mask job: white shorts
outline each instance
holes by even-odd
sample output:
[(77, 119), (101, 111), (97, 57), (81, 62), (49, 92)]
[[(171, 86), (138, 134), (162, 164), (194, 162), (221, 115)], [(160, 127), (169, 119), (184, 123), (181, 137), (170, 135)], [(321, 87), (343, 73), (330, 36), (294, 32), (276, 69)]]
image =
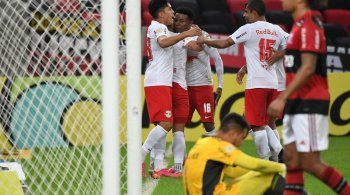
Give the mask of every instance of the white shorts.
[(320, 151), (328, 149), (328, 116), (323, 115), (319, 114), (297, 114), (293, 115), (284, 115), (282, 134), (283, 132), (283, 141), (285, 145), (295, 142), (298, 152), (311, 152)]

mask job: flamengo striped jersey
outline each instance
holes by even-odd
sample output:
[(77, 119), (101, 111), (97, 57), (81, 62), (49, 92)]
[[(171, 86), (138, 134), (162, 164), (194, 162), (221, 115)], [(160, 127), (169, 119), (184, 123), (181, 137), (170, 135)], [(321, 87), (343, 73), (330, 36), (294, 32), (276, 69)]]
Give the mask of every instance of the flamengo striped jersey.
[(287, 46), (285, 58), (285, 62), (287, 77), (287, 86), (291, 83), (300, 67), (301, 67), (301, 54), (306, 52), (309, 53), (313, 53), (317, 56), (316, 69), (314, 73), (304, 86), (290, 96), (287, 102), (285, 109), (286, 114), (314, 113), (327, 115), (329, 105), (330, 97), (328, 89), (327, 76), (327, 70), (325, 61), (326, 45), (326, 41), (322, 24), (316, 17), (312, 16), (311, 10), (309, 11), (299, 18), (298, 18), (294, 24), (287, 42)]
[(172, 86), (173, 72), (173, 62), (174, 64), (173, 55), (173, 48), (172, 46), (165, 48), (160, 47), (157, 41), (158, 38), (162, 36), (170, 36), (170, 33), (165, 25), (153, 20), (150, 25), (147, 32), (146, 48), (149, 61), (149, 65), (145, 73), (144, 86)]

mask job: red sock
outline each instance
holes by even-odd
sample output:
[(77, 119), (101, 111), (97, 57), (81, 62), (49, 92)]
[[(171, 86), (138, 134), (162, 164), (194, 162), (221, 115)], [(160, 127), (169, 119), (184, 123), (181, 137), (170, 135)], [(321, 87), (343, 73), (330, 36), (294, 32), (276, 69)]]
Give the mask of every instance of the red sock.
[(287, 167), (286, 184), (285, 186), (284, 195), (301, 195), (303, 191), (304, 183), (303, 171), (301, 167), (299, 166), (294, 167), (288, 166)]
[(343, 195), (350, 195), (350, 187), (349, 185), (339, 171), (338, 171), (334, 168), (330, 166), (327, 166), (323, 173), (321, 175), (321, 180), (330, 187), (337, 193)]

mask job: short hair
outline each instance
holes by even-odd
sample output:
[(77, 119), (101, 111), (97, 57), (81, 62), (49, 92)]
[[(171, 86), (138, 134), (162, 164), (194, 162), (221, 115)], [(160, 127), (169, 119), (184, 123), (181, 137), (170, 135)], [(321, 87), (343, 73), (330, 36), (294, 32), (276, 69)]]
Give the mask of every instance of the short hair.
[(151, 17), (156, 18), (158, 17), (158, 13), (163, 9), (168, 6), (168, 0), (151, 0), (148, 7), (149, 9), (149, 13), (153, 16)]
[[(227, 132), (233, 129), (240, 131), (242, 131), (245, 129), (249, 130), (250, 128), (250, 127), (247, 121), (240, 115), (236, 113), (230, 113), (226, 115), (221, 122), (220, 131)], [(240, 128), (232, 128), (232, 126), (237, 126)]]
[(176, 11), (176, 13), (182, 14), (186, 15), (192, 22), (194, 19), (194, 14), (192, 10), (188, 8), (184, 7), (180, 7), (182, 8), (178, 8)]
[(259, 16), (265, 16), (266, 12), (266, 9), (265, 4), (263, 0), (248, 0), (248, 1), (246, 5), (247, 8), (251, 10), (253, 10), (257, 12)]

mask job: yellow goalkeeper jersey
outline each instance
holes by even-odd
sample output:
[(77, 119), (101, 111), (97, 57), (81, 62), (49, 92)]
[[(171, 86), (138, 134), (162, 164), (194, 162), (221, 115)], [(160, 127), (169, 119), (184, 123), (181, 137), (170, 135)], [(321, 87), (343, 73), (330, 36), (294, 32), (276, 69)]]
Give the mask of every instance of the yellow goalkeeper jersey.
[[(184, 176), (183, 176), (186, 194), (213, 194), (215, 188), (223, 179), (223, 170), (225, 167), (225, 165), (233, 165), (235, 161), (240, 155), (241, 151), (235, 147), (230, 143), (215, 137), (209, 137), (198, 140), (194, 146), (190, 151), (187, 159), (185, 163)], [(192, 185), (186, 185), (190, 183)]]
[(263, 173), (282, 173), (286, 171), (285, 165), (252, 157), (244, 153), (230, 143), (222, 140), (216, 137), (206, 137), (208, 138), (199, 139), (190, 151), (187, 160), (186, 159), (183, 178), (185, 193), (188, 195), (223, 194), (227, 187), (223, 181), (224, 174), (230, 177), (236, 178), (241, 176), (251, 170)]

